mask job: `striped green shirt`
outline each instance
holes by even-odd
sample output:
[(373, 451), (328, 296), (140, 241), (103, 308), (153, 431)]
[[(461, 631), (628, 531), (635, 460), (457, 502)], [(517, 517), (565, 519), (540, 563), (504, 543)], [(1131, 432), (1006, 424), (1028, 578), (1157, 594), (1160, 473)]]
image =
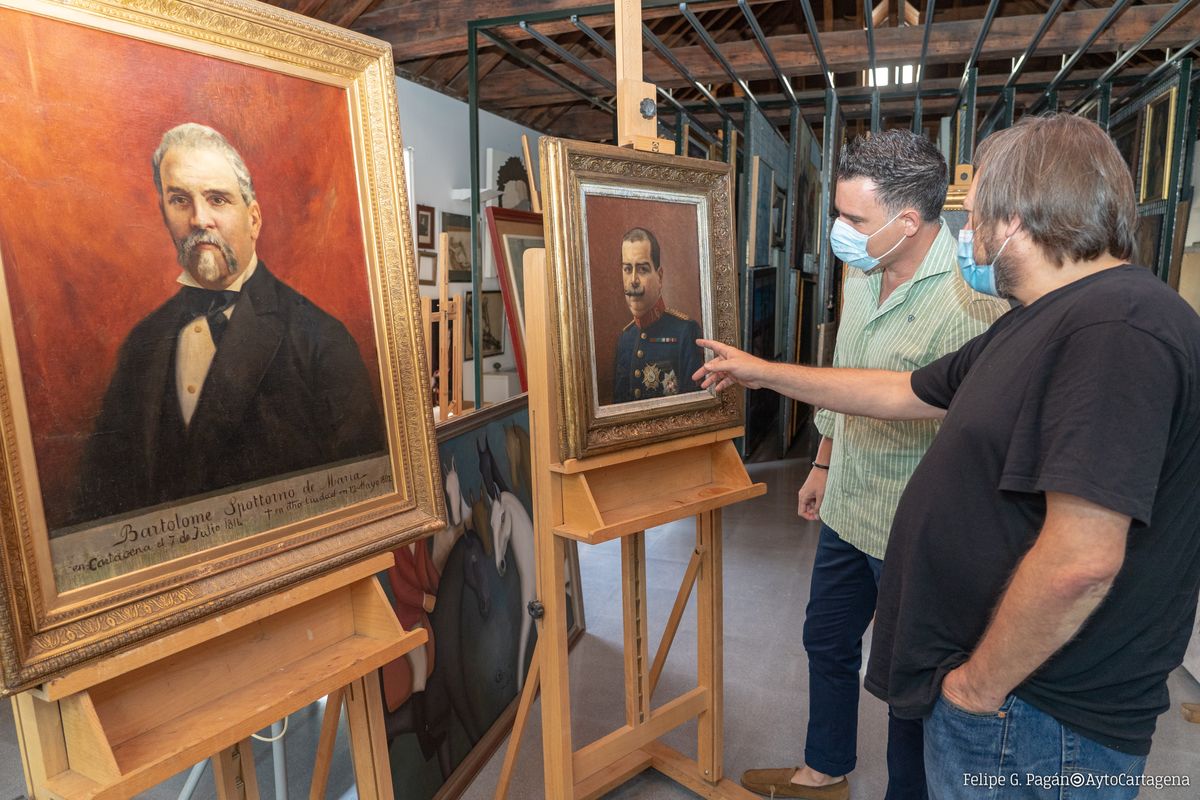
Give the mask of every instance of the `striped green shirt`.
[[(1009, 308), (1006, 302), (973, 291), (961, 278), (956, 260), (956, 242), (944, 224), (912, 279), (896, 288), (882, 305), (878, 304), (883, 271), (867, 273), (851, 269), (846, 280), (841, 321), (838, 329), (833, 366), (911, 372), (958, 348), (985, 330)], [(932, 420), (892, 422), (835, 413), (822, 409), (816, 414), (816, 425), (821, 434), (834, 440), (826, 491), (820, 510), (821, 519), (844, 540), (870, 556), (883, 559), (894, 513), (906, 484), (934, 437), (939, 423)]]

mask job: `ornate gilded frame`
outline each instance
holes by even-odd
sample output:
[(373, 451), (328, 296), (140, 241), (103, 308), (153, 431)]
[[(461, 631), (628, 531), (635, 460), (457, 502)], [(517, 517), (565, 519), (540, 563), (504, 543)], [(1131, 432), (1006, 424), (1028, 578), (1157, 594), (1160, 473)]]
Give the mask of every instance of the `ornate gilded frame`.
[(550, 370), (556, 372), (561, 414), (559, 450), (561, 458), (577, 458), (742, 424), (742, 390), (731, 389), (714, 396), (707, 392), (691, 392), (675, 397), (607, 405), (602, 413), (596, 396), (595, 347), (591, 332), (584, 210), (584, 185), (669, 196), (673, 193), (700, 198), (701, 218), (701, 292), (709, 298), (701, 328), (712, 339), (736, 345), (738, 337), (737, 299), (730, 170), (729, 164), (546, 137), (540, 143), (549, 280), (549, 319), (557, 322), (550, 331), (553, 359)]
[[(379, 355), (378, 370), (388, 453), (377, 461), (392, 486), (366, 501), (355, 501), (194, 553), (66, 591), (57, 589), (32, 447), (29, 417), (13, 334), (15, 311), (0, 280), (0, 603), (0, 694), (9, 694), (37, 684), (74, 667), (242, 603), (276, 593), (313, 576), (406, 543), (444, 526), (445, 511), (430, 404), (410, 219), (405, 183), (391, 48), (384, 43), (263, 4), (241, 0), (0, 0), (0, 12), (59, 22), (131, 41), (148, 43), (243, 67), (301, 79), (345, 93), (344, 109), (353, 153), (343, 154), (359, 192), (347, 202), (357, 206), (367, 275), (357, 279), (369, 294), (370, 328)], [(23, 269), (56, 268), (25, 262)]]

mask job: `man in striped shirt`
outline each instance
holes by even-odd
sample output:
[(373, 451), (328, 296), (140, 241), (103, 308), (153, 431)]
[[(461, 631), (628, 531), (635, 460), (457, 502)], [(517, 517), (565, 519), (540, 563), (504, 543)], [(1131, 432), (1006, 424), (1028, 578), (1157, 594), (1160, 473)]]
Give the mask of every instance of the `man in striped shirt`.
[[(903, 489), (938, 429), (936, 420), (892, 422), (820, 411), (815, 420), (821, 439), (816, 460), (799, 494), (798, 514), (808, 520), (823, 520), (815, 557), (803, 639), (809, 662), (809, 717), (803, 765), (799, 768), (748, 770), (743, 776), (743, 786), (770, 796), (841, 800), (850, 796), (847, 775), (855, 766), (862, 637), (875, 611), (877, 588), (892, 518)], [(835, 201), (837, 216), (830, 238), (834, 252), (847, 266), (845, 293), (834, 359), (834, 366), (911, 371), (955, 350), (986, 329), (1008, 309), (1005, 303), (972, 291), (961, 278), (955, 257), (956, 242), (940, 217), (947, 190), (947, 165), (930, 140), (904, 130), (890, 130), (847, 142), (840, 153)], [(889, 716), (887, 800), (926, 798), (921, 722)]]

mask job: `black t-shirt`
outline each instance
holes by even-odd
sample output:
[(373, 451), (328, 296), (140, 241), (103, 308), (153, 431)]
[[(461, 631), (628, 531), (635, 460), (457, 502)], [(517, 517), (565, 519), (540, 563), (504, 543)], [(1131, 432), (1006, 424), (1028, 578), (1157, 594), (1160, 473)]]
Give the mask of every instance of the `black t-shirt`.
[(1039, 535), (1045, 516), (1045, 491), (1071, 494), (1133, 518), (1125, 560), (1108, 596), (1076, 636), (1014, 691), (1017, 696), (1095, 741), (1130, 754), (1148, 754), (1157, 716), (1168, 708), (1167, 674), (1181, 663), (1193, 624), (1200, 585), (1200, 318), (1180, 297), (1144, 268), (1125, 265), (1083, 278), (1009, 313), (964, 347), (912, 374), (912, 389), (923, 401), (949, 410), (937, 436), (915, 472), (897, 508), (885, 560), (866, 686), (904, 718), (930, 714), (945, 674), (965, 661), (980, 639), (1014, 569)]

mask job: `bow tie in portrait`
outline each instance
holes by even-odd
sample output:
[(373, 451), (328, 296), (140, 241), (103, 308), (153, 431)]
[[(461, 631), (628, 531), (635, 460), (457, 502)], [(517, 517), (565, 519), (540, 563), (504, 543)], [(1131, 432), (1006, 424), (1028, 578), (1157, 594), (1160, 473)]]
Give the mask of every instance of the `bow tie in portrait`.
[(224, 312), (235, 304), (240, 296), (239, 292), (227, 290), (212, 290), (195, 287), (185, 286), (183, 290), (183, 297), (190, 320), (203, 315), (207, 319), (214, 346), (218, 346), (229, 321)]

